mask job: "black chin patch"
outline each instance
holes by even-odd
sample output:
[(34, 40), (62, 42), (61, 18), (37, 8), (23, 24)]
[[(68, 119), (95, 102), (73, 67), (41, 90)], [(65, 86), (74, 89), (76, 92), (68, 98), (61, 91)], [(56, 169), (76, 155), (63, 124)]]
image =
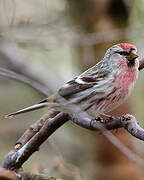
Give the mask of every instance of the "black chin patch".
[(135, 64), (135, 59), (130, 59), (132, 60), (128, 60), (127, 65), (128, 63), (128, 67), (133, 67)]

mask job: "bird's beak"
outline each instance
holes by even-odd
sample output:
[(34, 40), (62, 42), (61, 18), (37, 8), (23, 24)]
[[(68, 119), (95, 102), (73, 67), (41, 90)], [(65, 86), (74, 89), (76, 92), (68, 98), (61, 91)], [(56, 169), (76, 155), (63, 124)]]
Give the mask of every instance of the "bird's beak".
[(128, 60), (133, 60), (139, 57), (137, 53), (133, 51), (133, 53), (132, 51), (128, 57)]

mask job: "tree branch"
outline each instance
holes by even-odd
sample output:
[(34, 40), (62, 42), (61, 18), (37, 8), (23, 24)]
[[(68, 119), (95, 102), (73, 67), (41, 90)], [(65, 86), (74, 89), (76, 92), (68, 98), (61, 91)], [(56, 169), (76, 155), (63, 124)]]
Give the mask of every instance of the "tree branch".
[(60, 112), (53, 110), (55, 109), (51, 109), (50, 111), (37, 121), (28, 128), (24, 133), (17, 141), (15, 145), (15, 150), (17, 151), (19, 149), (31, 139), (36, 133), (40, 131), (40, 130), (44, 124), (46, 120), (49, 120), (49, 118), (53, 118)]
[(61, 126), (67, 121), (69, 120), (69, 116), (67, 114), (63, 113), (59, 113), (53, 118), (49, 118), (49, 114), (48, 116), (46, 115), (41, 118), (41, 119), (44, 118), (43, 122), (44, 121), (45, 122), (42, 128), (25, 144), (20, 149), (11, 151), (7, 156), (4, 161), (2, 167), (3, 165), (3, 169), (4, 168), (12, 170), (19, 169), (26, 160), (36, 151), (38, 151), (39, 148), (44, 141)]
[(88, 118), (79, 118), (73, 117), (73, 119), (72, 119), (74, 122), (82, 127), (92, 130), (97, 131), (112, 130), (120, 128), (124, 128), (133, 136), (139, 139), (144, 141), (144, 129), (140, 127), (135, 117), (129, 114), (125, 115), (123, 115), (119, 117), (116, 118), (112, 118), (112, 117), (106, 120), (104, 120), (100, 118), (98, 118), (94, 120), (92, 120)]
[[(21, 168), (21, 167), (26, 160), (36, 151), (37, 151), (43, 142), (62, 125), (70, 119), (69, 115), (64, 113), (58, 113), (55, 117), (51, 118), (50, 119), (48, 114), (48, 116), (46, 115), (40, 119), (44, 118), (44, 123), (42, 127), (40, 129), (31, 139), (26, 142), (24, 140), (24, 145), (19, 149), (16, 149), (10, 152), (5, 159), (3, 163), (3, 168), (14, 170)], [(85, 128), (95, 131), (102, 132), (102, 134), (105, 130), (105, 128), (108, 130), (116, 129), (124, 127), (130, 134), (139, 139), (144, 140), (144, 129), (143, 129), (138, 125), (136, 120), (134, 116), (128, 114), (117, 118), (111, 118), (104, 121), (102, 119), (98, 118), (94, 120), (93, 119), (85, 118), (77, 118), (79, 117), (72, 118), (73, 122)], [(26, 136), (22, 136), (23, 138), (25, 139)]]

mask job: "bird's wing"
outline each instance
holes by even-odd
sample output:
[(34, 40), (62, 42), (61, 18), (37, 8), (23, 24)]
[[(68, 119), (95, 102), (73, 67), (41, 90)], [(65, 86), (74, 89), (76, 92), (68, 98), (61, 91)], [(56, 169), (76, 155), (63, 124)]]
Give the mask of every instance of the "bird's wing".
[[(68, 82), (63, 86), (59, 89), (58, 94), (63, 97), (67, 99), (68, 97), (68, 99), (75, 95), (75, 94), (84, 92), (86, 90), (91, 89), (91, 91), (95, 91), (95, 93), (104, 92), (107, 90), (105, 89), (104, 89), (106, 84), (109, 84), (114, 81), (114, 79), (111, 75), (110, 70), (102, 67), (101, 64), (98, 64), (98, 65), (91, 68), (79, 76)], [(93, 88), (94, 86), (94, 90)]]
[(93, 83), (84, 83), (82, 84), (77, 81), (77, 78), (74, 79), (68, 82), (59, 89), (58, 94), (63, 97), (68, 97), (74, 94), (78, 93), (91, 87), (94, 85), (94, 81)]

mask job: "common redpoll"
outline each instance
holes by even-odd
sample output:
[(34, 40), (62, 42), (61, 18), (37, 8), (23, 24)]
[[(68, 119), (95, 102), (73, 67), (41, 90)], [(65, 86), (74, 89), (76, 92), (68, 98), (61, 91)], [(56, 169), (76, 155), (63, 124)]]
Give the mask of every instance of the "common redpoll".
[[(117, 107), (126, 100), (132, 91), (138, 75), (138, 71), (139, 63), (138, 59), (137, 50), (135, 46), (127, 43), (122, 43), (113, 46), (107, 50), (105, 55), (103, 59), (97, 64), (80, 75), (72, 80), (68, 82), (59, 89), (57, 93), (51, 96), (37, 104), (10, 114), (9, 113), (8, 117), (44, 107), (48, 106), (50, 104), (54, 104), (52, 107), (61, 110), (61, 97), (65, 99), (69, 103), (76, 105), (83, 111), (85, 111), (90, 115), (94, 117), (104, 114), (111, 111)], [(59, 108), (55, 104), (59, 104)]]

